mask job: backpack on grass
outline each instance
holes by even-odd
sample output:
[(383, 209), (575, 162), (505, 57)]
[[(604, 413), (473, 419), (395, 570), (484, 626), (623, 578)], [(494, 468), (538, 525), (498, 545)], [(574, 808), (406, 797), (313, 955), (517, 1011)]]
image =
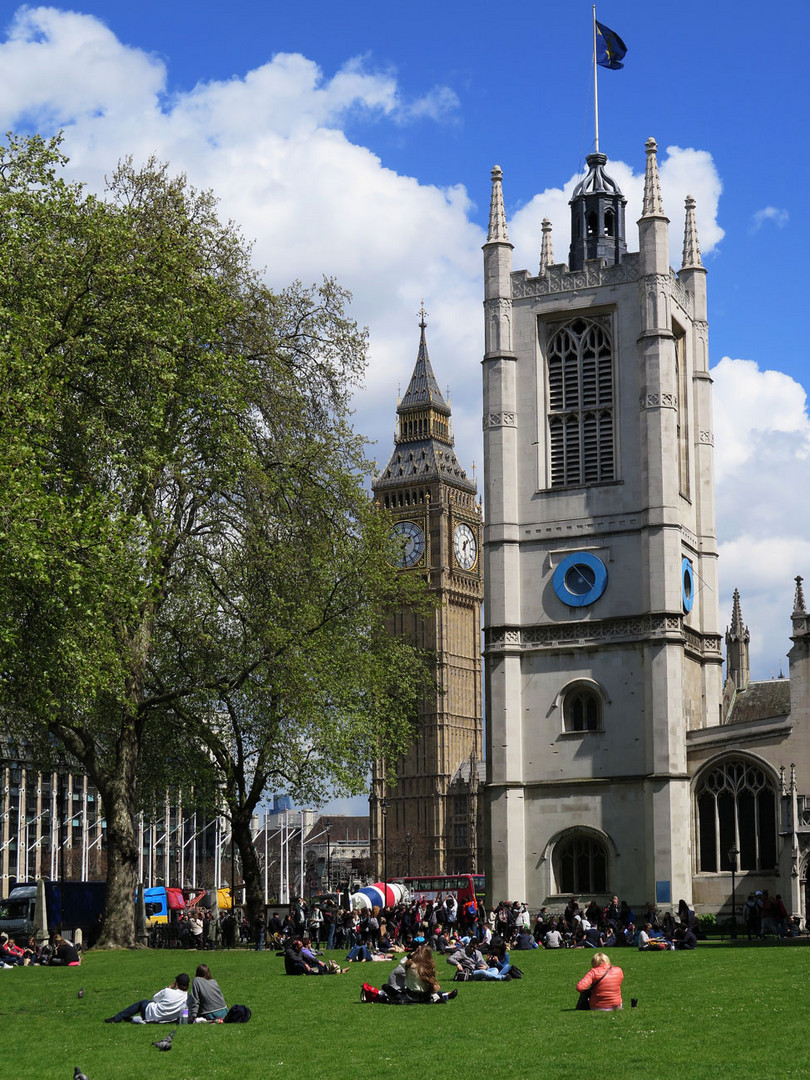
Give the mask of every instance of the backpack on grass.
[(224, 1023), (245, 1023), (249, 1021), (252, 1014), (250, 1008), (245, 1005), (237, 1004), (231, 1006), (224, 1020)]

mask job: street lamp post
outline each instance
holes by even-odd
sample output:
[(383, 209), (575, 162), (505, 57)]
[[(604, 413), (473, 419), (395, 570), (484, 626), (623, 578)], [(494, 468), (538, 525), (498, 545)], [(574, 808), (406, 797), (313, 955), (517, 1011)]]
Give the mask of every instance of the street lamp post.
[(737, 859), (739, 855), (739, 850), (734, 846), (728, 853), (728, 857), (731, 865), (732, 885), (732, 922), (731, 937), (736, 940), (737, 937), (736, 900), (736, 881)]
[(329, 820), (324, 825), (327, 837), (326, 879), (326, 883), (323, 891), (331, 891), (331, 854), (330, 837), (332, 824)]
[(383, 819), (383, 874), (384, 896), (384, 906), (387, 906), (387, 814), (390, 804), (387, 798), (383, 798), (380, 807)]
[(411, 855), (413, 844), (413, 838), (411, 832), (407, 830), (405, 838), (407, 876), (411, 877)]

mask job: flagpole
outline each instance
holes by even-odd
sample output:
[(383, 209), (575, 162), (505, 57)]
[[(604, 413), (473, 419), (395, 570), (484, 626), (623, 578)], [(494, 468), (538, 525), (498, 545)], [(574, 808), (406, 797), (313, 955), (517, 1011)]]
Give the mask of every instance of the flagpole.
[(595, 116), (595, 152), (599, 153), (599, 132), (598, 109), (597, 73), (596, 50), (596, 28), (595, 3), (592, 8), (593, 12), (593, 68), (594, 90)]

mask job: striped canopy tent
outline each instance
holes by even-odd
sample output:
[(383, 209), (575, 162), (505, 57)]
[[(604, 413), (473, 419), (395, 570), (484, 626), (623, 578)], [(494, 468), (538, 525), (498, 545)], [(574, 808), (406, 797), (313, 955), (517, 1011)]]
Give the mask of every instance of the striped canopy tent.
[(353, 910), (370, 909), (376, 906), (380, 907), (393, 906), (403, 901), (407, 891), (404, 885), (397, 883), (376, 883), (362, 888), (350, 897), (351, 906)]

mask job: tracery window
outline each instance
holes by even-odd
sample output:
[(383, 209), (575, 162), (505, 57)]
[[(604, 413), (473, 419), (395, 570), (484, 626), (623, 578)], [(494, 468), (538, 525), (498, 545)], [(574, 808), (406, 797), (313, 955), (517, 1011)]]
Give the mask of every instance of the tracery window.
[(557, 848), (556, 869), (558, 892), (578, 894), (604, 893), (608, 891), (608, 858), (606, 849), (603, 843), (595, 837), (579, 834), (574, 835), (561, 841)]
[(565, 692), (563, 703), (563, 723), (565, 731), (570, 732), (596, 731), (602, 728), (602, 700), (599, 694), (592, 688), (580, 686), (575, 686)]
[(615, 477), (613, 366), (612, 347), (608, 331), (595, 322), (579, 318), (555, 330), (550, 339), (547, 355), (549, 413), (548, 417), (549, 439), (550, 485), (554, 487), (611, 482)]
[(696, 789), (699, 852), (698, 867), (701, 872), (730, 871), (728, 852), (735, 848), (739, 851), (738, 866), (739, 870), (772, 870), (777, 864), (776, 835), (776, 793), (773, 783), (763, 768), (755, 764), (739, 760), (729, 760), (706, 772)]

